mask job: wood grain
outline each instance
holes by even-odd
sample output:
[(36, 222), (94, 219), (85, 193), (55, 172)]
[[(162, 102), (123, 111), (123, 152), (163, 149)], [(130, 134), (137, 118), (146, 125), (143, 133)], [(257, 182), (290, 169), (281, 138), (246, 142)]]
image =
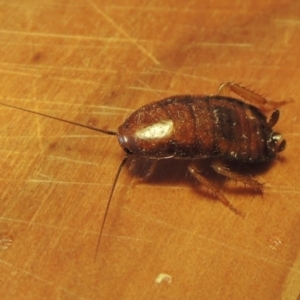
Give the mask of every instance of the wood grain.
[(225, 194), (234, 205), (246, 213), (245, 219), (235, 215), (216, 201), (209, 191), (195, 185), (195, 181), (186, 175), (185, 163), (162, 162), (155, 176), (148, 182), (131, 188), (133, 181), (146, 170), (143, 162), (138, 162), (137, 171), (123, 170), (115, 191), (96, 262), (94, 256), (104, 210), (116, 171), (123, 155), (116, 138), (31, 114), (0, 106), (1, 175), (0, 228), (0, 299), (271, 299), (296, 299), (300, 293), (300, 218), (299, 157), (300, 69), (299, 50), (300, 40), (300, 2), (288, 0), (270, 1), (213, 1), (205, 2), (169, 0), (163, 2), (149, 1), (73, 1), (16, 1), (0, 1), (0, 30), (0, 101), (6, 103), (105, 129), (116, 129), (130, 112), (149, 102), (174, 94), (215, 94), (220, 83), (233, 80), (250, 85), (273, 100), (294, 99), (294, 103), (282, 108), (280, 120), (276, 128), (287, 139), (287, 148), (269, 169), (255, 175), (265, 186), (263, 197), (238, 184), (223, 181)]

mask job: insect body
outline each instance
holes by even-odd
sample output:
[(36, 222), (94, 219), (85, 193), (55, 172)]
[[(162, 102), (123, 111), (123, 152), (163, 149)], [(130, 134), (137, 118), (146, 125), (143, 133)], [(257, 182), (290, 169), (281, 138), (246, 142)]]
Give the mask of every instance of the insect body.
[[(222, 203), (238, 214), (245, 215), (229, 202), (217, 186), (207, 180), (199, 171), (194, 161), (198, 159), (213, 158), (211, 166), (216, 172), (225, 176), (245, 183), (260, 191), (263, 185), (249, 176), (233, 172), (224, 165), (224, 161), (235, 161), (257, 163), (269, 161), (275, 158), (276, 154), (285, 148), (286, 142), (279, 133), (273, 131), (272, 127), (276, 124), (279, 118), (279, 112), (277, 108), (287, 103), (287, 101), (277, 102), (268, 101), (261, 96), (245, 88), (233, 83), (227, 82), (220, 86), (219, 95), (210, 96), (202, 95), (185, 95), (173, 96), (144, 106), (132, 113), (118, 129), (117, 135), (119, 143), (127, 155), (143, 156), (154, 160), (153, 166), (148, 173), (147, 177), (152, 174), (157, 160), (170, 158), (191, 160), (188, 169), (191, 175), (211, 190)], [(230, 91), (233, 91), (249, 101), (258, 105), (266, 110), (265, 106), (275, 109), (269, 121), (259, 108), (228, 96)]]
[[(277, 142), (281, 139), (280, 134), (273, 132), (272, 128), (258, 108), (232, 98), (221, 96), (181, 95), (172, 97), (150, 104), (146, 105), (134, 112), (119, 128), (117, 135), (120, 144), (127, 154), (139, 155), (155, 159), (171, 158), (180, 159), (186, 159), (219, 158), (227, 160), (237, 160), (247, 162), (263, 162), (274, 158), (277, 152), (283, 150), (286, 141)], [(279, 111), (275, 111), (274, 116), (278, 116)]]
[[(234, 83), (227, 82), (220, 86), (219, 94), (214, 96), (196, 95), (184, 95), (174, 96), (144, 106), (132, 113), (119, 128), (117, 132), (100, 129), (25, 109), (1, 103), (3, 105), (90, 129), (106, 134), (117, 136), (120, 145), (126, 154), (118, 169), (111, 191), (102, 223), (97, 249), (99, 245), (114, 189), (121, 170), (129, 156), (142, 156), (152, 159), (153, 163), (146, 177), (150, 176), (154, 171), (155, 165), (159, 159), (185, 159), (190, 160), (188, 168), (189, 173), (212, 191), (221, 202), (237, 214), (244, 215), (228, 201), (219, 188), (205, 178), (197, 168), (195, 161), (201, 159), (212, 158), (212, 168), (218, 173), (235, 180), (241, 181), (257, 190), (262, 191), (262, 184), (255, 180), (251, 176), (237, 173), (232, 171), (224, 165), (224, 162), (232, 160), (237, 161), (259, 163), (274, 159), (277, 153), (285, 148), (286, 142), (279, 133), (273, 131), (272, 127), (276, 124), (279, 118), (279, 107), (287, 103), (287, 101), (277, 102), (272, 102), (249, 90)], [(230, 90), (234, 92), (252, 104), (248, 104), (242, 101), (229, 97)], [(263, 113), (270, 107), (273, 111), (269, 122)]]

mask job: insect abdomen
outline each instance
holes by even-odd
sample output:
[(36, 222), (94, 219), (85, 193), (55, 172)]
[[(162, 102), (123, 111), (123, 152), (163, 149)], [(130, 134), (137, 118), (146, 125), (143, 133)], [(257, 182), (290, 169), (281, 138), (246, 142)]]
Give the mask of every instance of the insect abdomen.
[(235, 99), (218, 96), (207, 97), (190, 96), (181, 101), (177, 100), (161, 103), (164, 106), (174, 123), (174, 131), (173, 140), (175, 157), (189, 158), (206, 157), (221, 157), (227, 159), (231, 159), (249, 161), (259, 161), (269, 159), (267, 144), (268, 137), (272, 131), (267, 124), (265, 116), (256, 108)]
[(255, 107), (234, 99), (221, 97), (217, 96), (218, 97), (211, 97), (209, 103), (215, 122), (214, 134), (215, 148), (214, 153), (221, 156), (226, 159), (231, 159), (255, 162), (256, 161), (267, 161), (275, 156), (275, 152), (268, 146), (268, 142), (272, 133), (272, 129), (268, 124), (264, 115)]

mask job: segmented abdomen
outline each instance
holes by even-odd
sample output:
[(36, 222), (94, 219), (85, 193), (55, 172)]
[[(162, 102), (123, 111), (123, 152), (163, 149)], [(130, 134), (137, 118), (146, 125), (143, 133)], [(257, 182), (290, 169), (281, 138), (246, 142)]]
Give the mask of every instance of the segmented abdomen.
[(190, 158), (205, 157), (221, 157), (227, 159), (250, 161), (264, 161), (272, 158), (273, 154), (269, 150), (267, 146), (267, 141), (273, 130), (267, 124), (265, 116), (255, 107), (238, 100), (226, 97), (218, 96), (187, 96), (183, 99), (170, 99), (160, 102), (161, 107), (165, 110), (169, 119), (173, 120), (174, 124), (173, 138), (169, 142), (169, 150), (174, 151), (174, 157)]

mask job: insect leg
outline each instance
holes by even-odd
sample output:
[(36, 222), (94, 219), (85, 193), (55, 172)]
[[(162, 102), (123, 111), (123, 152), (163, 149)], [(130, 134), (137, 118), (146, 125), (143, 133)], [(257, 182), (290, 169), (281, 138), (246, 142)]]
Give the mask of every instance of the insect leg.
[(249, 175), (245, 175), (237, 173), (232, 171), (227, 167), (220, 161), (218, 160), (214, 160), (211, 165), (214, 170), (218, 173), (224, 176), (234, 180), (240, 181), (250, 186), (255, 190), (262, 192), (263, 184), (254, 179)]
[(244, 217), (245, 215), (244, 213), (233, 206), (224, 195), (220, 189), (220, 188), (216, 186), (205, 178), (200, 172), (197, 168), (194, 163), (190, 163), (188, 167), (188, 170), (193, 177), (197, 179), (200, 183), (204, 184), (207, 188), (211, 190), (218, 199), (218, 200), (222, 202), (222, 204), (226, 206), (235, 213)]
[(148, 169), (146, 174), (141, 178), (134, 181), (131, 186), (133, 188), (137, 185), (148, 180), (154, 173), (158, 162), (158, 159), (154, 159), (156, 160), (151, 160), (151, 163), (149, 169)]
[(253, 91), (247, 88), (233, 82), (226, 82), (222, 84), (221, 84), (219, 88), (219, 95), (224, 96), (229, 96), (230, 92), (234, 92), (236, 94), (240, 96), (249, 102), (257, 106), (263, 111), (267, 112), (269, 111), (276, 110), (280, 107), (288, 103), (292, 102), (292, 100), (284, 100), (279, 102), (267, 100), (267, 99)]

